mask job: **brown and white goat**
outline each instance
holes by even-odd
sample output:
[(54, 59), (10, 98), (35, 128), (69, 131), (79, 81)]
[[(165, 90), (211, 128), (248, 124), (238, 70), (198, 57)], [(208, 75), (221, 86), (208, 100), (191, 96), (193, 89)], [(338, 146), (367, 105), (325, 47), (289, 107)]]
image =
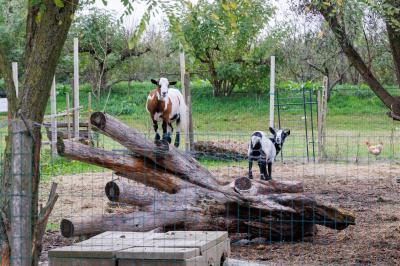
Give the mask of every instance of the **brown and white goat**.
[(151, 82), (158, 86), (150, 92), (147, 99), (146, 108), (150, 115), (153, 123), (153, 127), (156, 134), (155, 136), (155, 140), (160, 140), (160, 136), (158, 133), (158, 122), (162, 121), (163, 137), (162, 139), (171, 144), (171, 134), (173, 130), (172, 122), (176, 121), (177, 128), (176, 129), (175, 147), (178, 147), (180, 142), (180, 129), (183, 129), (183, 125), (185, 122), (186, 105), (183, 96), (179, 90), (172, 88), (168, 88), (169, 85), (175, 85), (177, 82), (169, 82), (167, 78), (160, 78), (159, 82), (151, 78)]

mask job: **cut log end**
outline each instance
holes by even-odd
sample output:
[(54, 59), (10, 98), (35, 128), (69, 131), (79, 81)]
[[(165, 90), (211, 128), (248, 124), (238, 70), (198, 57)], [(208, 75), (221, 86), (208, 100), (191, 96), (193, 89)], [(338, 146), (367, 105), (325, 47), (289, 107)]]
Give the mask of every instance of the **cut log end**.
[(90, 118), (91, 124), (95, 126), (100, 129), (104, 129), (106, 124), (106, 115), (104, 113), (100, 112), (95, 112), (94, 114), (93, 112)]
[(161, 193), (152, 188), (139, 186), (130, 184), (121, 180), (114, 180), (107, 183), (105, 187), (105, 192), (108, 199), (112, 202), (117, 202), (129, 204), (131, 205), (144, 207), (153, 204), (153, 198), (156, 193)]
[(115, 182), (111, 181), (107, 183), (105, 187), (105, 192), (108, 199), (113, 202), (117, 202), (119, 201), (120, 191), (119, 187)]
[(59, 137), (58, 136), (56, 145), (57, 149), (57, 153), (62, 156), (64, 154), (65, 148), (65, 147), (62, 137)]
[(67, 219), (62, 219), (61, 223), (60, 224), (60, 229), (62, 236), (67, 237), (72, 237), (74, 234), (74, 227), (73, 222)]
[(252, 185), (252, 183), (250, 179), (246, 177), (238, 177), (234, 182), (234, 187), (237, 192), (251, 189)]

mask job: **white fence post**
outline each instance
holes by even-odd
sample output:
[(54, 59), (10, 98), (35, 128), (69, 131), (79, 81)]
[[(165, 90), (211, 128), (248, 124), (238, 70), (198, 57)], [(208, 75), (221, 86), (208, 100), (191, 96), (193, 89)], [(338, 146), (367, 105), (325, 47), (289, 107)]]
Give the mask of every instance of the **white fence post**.
[(270, 127), (274, 127), (274, 112), (275, 94), (275, 56), (271, 56), (270, 83), (270, 107), (269, 116), (270, 114), (269, 123)]
[(70, 100), (69, 93), (66, 93), (66, 112), (67, 128), (67, 134), (68, 140), (71, 140), (71, 133), (70, 116), (71, 116), (70, 111)]
[(16, 96), (18, 99), (19, 90), (18, 73), (18, 63), (16, 62), (12, 62), (12, 68), (13, 80), (15, 88)]
[(52, 156), (56, 156), (57, 154), (57, 150), (56, 146), (57, 140), (57, 120), (56, 116), (57, 112), (56, 107), (56, 88), (55, 77), (53, 77), (53, 81), (50, 94), (51, 106), (51, 115), (52, 113), (51, 122), (51, 144)]
[[(186, 71), (185, 64), (185, 54), (181, 45), (180, 48), (180, 74), (182, 90), (183, 95), (186, 102), (186, 107), (189, 108), (187, 100), (187, 95), (188, 95), (186, 86), (185, 85), (185, 75)], [(185, 116), (186, 120), (185, 122), (184, 120), (184, 131), (185, 147), (185, 151), (188, 152), (190, 151), (190, 146), (189, 127), (189, 111), (187, 108)]]
[(80, 107), (79, 100), (79, 45), (78, 38), (74, 38), (74, 58), (74, 83), (73, 90), (73, 107), (74, 109), (73, 114), (74, 114), (73, 118), (73, 122), (74, 134), (73, 135), (75, 139), (79, 139), (79, 105)]

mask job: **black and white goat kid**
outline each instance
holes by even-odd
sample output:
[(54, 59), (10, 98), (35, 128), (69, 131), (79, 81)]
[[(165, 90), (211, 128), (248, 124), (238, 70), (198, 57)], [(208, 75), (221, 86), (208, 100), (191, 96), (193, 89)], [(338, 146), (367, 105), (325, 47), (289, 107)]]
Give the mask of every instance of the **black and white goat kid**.
[[(271, 127), (269, 129), (273, 136), (273, 137), (268, 138), (264, 132), (260, 131), (255, 131), (251, 136), (251, 140), (249, 144), (248, 151), (249, 171), (248, 175), (251, 180), (253, 178), (252, 171), (253, 161), (257, 161), (259, 166), (262, 181), (263, 180), (272, 180), (272, 164), (275, 158), (280, 152), (285, 141), (286, 137), (290, 135), (290, 130), (281, 129), (277, 130)], [(268, 165), (268, 171), (266, 170)]]

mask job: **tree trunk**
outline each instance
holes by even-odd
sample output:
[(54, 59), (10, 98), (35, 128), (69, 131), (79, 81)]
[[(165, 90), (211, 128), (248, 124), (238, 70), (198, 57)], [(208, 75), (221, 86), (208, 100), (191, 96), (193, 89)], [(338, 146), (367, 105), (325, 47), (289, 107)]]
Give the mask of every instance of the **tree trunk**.
[[(278, 181), (252, 181), (245, 177), (239, 178), (233, 182), (225, 184), (217, 182), (210, 172), (204, 168), (188, 155), (184, 154), (172, 147), (164, 153), (162, 159), (154, 151), (155, 145), (143, 137), (135, 130), (129, 128), (121, 122), (110, 116), (103, 113), (94, 113), (91, 118), (91, 123), (101, 131), (122, 144), (134, 153), (154, 162), (156, 167), (147, 170), (147, 184), (152, 184), (155, 189), (139, 187), (119, 181), (114, 181), (106, 185), (106, 195), (113, 200), (133, 204), (139, 206), (141, 211), (122, 215), (105, 215), (74, 219), (64, 219), (61, 224), (61, 232), (65, 237), (98, 233), (109, 230), (145, 231), (157, 228), (195, 230), (227, 230), (232, 233), (249, 233), (252, 237), (262, 236), (272, 240), (297, 240), (314, 233), (314, 225), (319, 224), (332, 228), (340, 230), (356, 222), (352, 213), (319, 203), (310, 195), (300, 194), (303, 190), (302, 184), (298, 182)], [(155, 174), (160, 168), (164, 168), (185, 184), (176, 187), (175, 194), (160, 192), (165, 189)], [(85, 156), (81, 156), (80, 160), (96, 164), (100, 164), (85, 152)], [(80, 149), (73, 149), (68, 153), (78, 153)], [(61, 155), (66, 155), (66, 148)], [(139, 157), (134, 160), (144, 160)], [(74, 155), (70, 158), (78, 158)]]
[(219, 81), (218, 77), (213, 61), (210, 59), (209, 58), (208, 65), (209, 71), (211, 79), (211, 83), (213, 87), (213, 95), (214, 97), (218, 97), (221, 96), (222, 89), (222, 85), (220, 79)]
[(387, 91), (377, 79), (370, 69), (368, 67), (350, 41), (345, 28), (339, 21), (332, 9), (324, 7), (318, 10), (323, 15), (325, 19), (328, 23), (336, 38), (343, 51), (351, 63), (360, 74), (372, 90), (385, 105), (389, 109), (396, 115), (400, 116), (400, 102)]
[(104, 64), (104, 62), (100, 63), (99, 64), (99, 70), (98, 68), (99, 74), (99, 89), (102, 91), (106, 91), (108, 87), (108, 69)]
[[(53, 205), (53, 200), (39, 214), (38, 197), (38, 192), (40, 177), (39, 169), (40, 165), (41, 133), (38, 125), (42, 123), (46, 106), (50, 93), (50, 89), (56, 66), (72, 20), (73, 15), (78, 5), (78, 0), (64, 2), (64, 8), (58, 8), (52, 1), (44, 3), (45, 9), (40, 8), (30, 0), (27, 6), (28, 10), (27, 15), (25, 58), (24, 83), (19, 92), (19, 99), (15, 98), (14, 86), (6, 82), (7, 92), (12, 92), (8, 95), (9, 105), (9, 114), (11, 119), (24, 119), (30, 126), (29, 131), (33, 140), (32, 149), (32, 171), (23, 175), (31, 176), (30, 187), (32, 207), (25, 210), (31, 219), (32, 228), (28, 229), (31, 233), (31, 251), (32, 265), (37, 265), (42, 246), (41, 244), (47, 221), (47, 216)], [(4, 175), (0, 194), (9, 195), (11, 190), (10, 178), (12, 174), (9, 162), (10, 158), (5, 157)], [(1, 254), (10, 254), (8, 247), (9, 240), (4, 230), (0, 230), (1, 248)], [(3, 60), (8, 53), (0, 48), (0, 62), (3, 75), (10, 64), (8, 59)], [(7, 228), (8, 212), (3, 212), (2, 219), (2, 228)], [(1, 257), (1, 265), (6, 265), (10, 259), (5, 255)], [(9, 151), (11, 138), (7, 138), (6, 155)], [(9, 81), (8, 74), (5, 79)], [(11, 223), (12, 227), (17, 225)]]
[[(394, 63), (396, 76), (399, 88), (400, 88), (400, 30), (399, 28), (395, 29), (390, 23), (391, 22), (386, 22), (387, 28), (388, 37), (392, 53), (393, 61)], [(400, 22), (400, 14), (398, 16), (398, 20), (396, 21)], [(398, 8), (400, 8), (400, 3), (399, 6)]]

